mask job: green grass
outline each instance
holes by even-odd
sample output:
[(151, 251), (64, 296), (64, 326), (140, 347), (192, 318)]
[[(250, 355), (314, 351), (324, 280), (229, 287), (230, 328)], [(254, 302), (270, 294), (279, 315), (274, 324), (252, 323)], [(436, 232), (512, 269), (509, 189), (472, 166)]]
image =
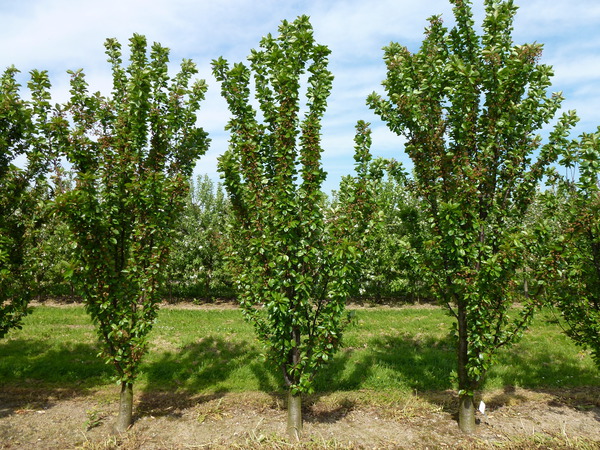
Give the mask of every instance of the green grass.
[[(451, 320), (440, 308), (374, 308), (356, 310), (356, 320), (345, 333), (345, 346), (317, 378), (317, 390), (321, 392), (364, 390), (382, 392), (438, 391), (453, 388), (449, 375), (456, 366), (454, 349), (449, 335)], [(145, 391), (177, 390), (184, 392), (209, 394), (252, 391), (277, 392), (281, 390), (280, 373), (265, 364), (260, 355), (262, 348), (255, 338), (252, 327), (243, 321), (240, 311), (234, 309), (212, 310), (162, 309), (151, 335), (150, 350), (144, 361), (136, 387)], [(81, 306), (57, 307), (40, 306), (25, 320), (22, 330), (14, 330), (0, 342), (0, 385), (87, 389), (105, 386), (112, 383), (112, 368), (104, 364), (97, 356), (99, 349), (94, 328)], [(501, 352), (496, 365), (489, 375), (485, 389), (496, 389), (513, 386), (535, 389), (592, 386), (599, 384), (598, 371), (588, 353), (580, 350), (565, 336), (549, 314), (540, 314), (520, 344)]]

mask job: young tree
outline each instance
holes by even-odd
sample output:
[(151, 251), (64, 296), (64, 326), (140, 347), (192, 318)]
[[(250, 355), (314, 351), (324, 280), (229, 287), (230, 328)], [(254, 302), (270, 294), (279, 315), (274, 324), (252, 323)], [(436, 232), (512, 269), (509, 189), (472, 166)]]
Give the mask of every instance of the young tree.
[(59, 205), (75, 241), (76, 268), (73, 274), (88, 311), (97, 326), (106, 361), (114, 366), (121, 389), (121, 402), (115, 430), (124, 431), (131, 425), (133, 384), (147, 346), (147, 336), (156, 317), (159, 291), (174, 223), (184, 204), (192, 171), (197, 158), (205, 152), (208, 142), (206, 133), (196, 126), (196, 113), (207, 89), (204, 81), (190, 82), (197, 69), (190, 60), (183, 60), (179, 73), (172, 80), (168, 75), (168, 50), (155, 42), (148, 57), (146, 38), (135, 34), (130, 40), (130, 65), (126, 68), (122, 67), (121, 46), (115, 39), (107, 39), (105, 46), (112, 67), (113, 89), (110, 97), (89, 93), (82, 71), (72, 73), (70, 101), (66, 107), (72, 124), (65, 154), (73, 167), (75, 186), (59, 200)]
[(30, 311), (28, 304), (36, 290), (32, 279), (33, 271), (28, 257), (35, 243), (35, 228), (41, 224), (49, 192), (46, 178), (48, 170), (54, 158), (54, 143), (60, 128), (61, 118), (50, 104), (50, 82), (46, 72), (32, 71), (28, 86), (31, 92), (31, 101), (23, 100), (19, 95), (19, 85), (16, 81), (17, 68), (11, 67), (4, 72), (0, 80), (0, 339), (12, 328), (20, 326), (22, 318)]
[(566, 323), (565, 331), (577, 344), (585, 348), (590, 348), (596, 364), (600, 367), (600, 127), (595, 134), (585, 134), (565, 153), (561, 162), (567, 169), (568, 176), (554, 178), (556, 190), (545, 193), (547, 213), (558, 226), (553, 245), (555, 263), (551, 266), (557, 278), (550, 286), (549, 295), (550, 301), (558, 307)]
[[(301, 394), (311, 392), (317, 369), (332, 357), (339, 346), (347, 317), (343, 309), (358, 268), (360, 238), (372, 214), (368, 177), (370, 133), (365, 123), (358, 124), (356, 155), (358, 177), (343, 180), (341, 207), (328, 216), (324, 208), (324, 194), (319, 190), (326, 175), (321, 166), (320, 124), (334, 77), (327, 69), (329, 48), (315, 43), (308, 17), (302, 16), (293, 22), (283, 21), (277, 38), (269, 35), (260, 42), (260, 50), (251, 52), (249, 68), (240, 63), (232, 67), (222, 58), (213, 62), (213, 72), (222, 85), (222, 94), (227, 101), (233, 117), (227, 126), (231, 133), (229, 150), (220, 158), (219, 165), (235, 216), (234, 235), (237, 245), (240, 301), (246, 318), (253, 322), (258, 336), (265, 344), (273, 361), (281, 371), (288, 393), (288, 434), (297, 438), (302, 431)], [(304, 116), (300, 118), (300, 92), (302, 75), (308, 73)], [(259, 112), (252, 107), (250, 83), (254, 73), (255, 93), (263, 120), (258, 119)]]
[[(558, 150), (567, 144), (567, 134), (577, 119), (572, 111), (563, 115), (550, 133), (548, 141), (544, 146), (538, 131), (552, 120), (560, 107), (562, 99), (558, 93), (547, 97), (552, 68), (538, 63), (542, 50), (539, 44), (514, 45), (511, 38), (513, 19), (517, 9), (512, 1), (486, 0), (482, 37), (476, 34), (470, 1), (452, 0), (456, 25), (449, 31), (438, 16), (432, 18), (420, 50), (415, 53), (393, 42), (384, 50), (388, 76), (383, 83), (388, 99), (375, 94), (369, 96), (368, 103), (393, 131), (407, 138), (405, 149), (414, 164), (414, 190), (423, 199), (432, 237), (422, 265), (433, 281), (435, 294), (455, 319), (458, 357), (459, 425), (464, 432), (473, 432), (475, 427), (473, 394), (480, 386), (497, 350), (514, 342), (529, 323), (535, 306), (536, 276), (523, 255), (538, 243), (538, 236), (522, 220), (535, 196), (538, 184), (548, 166), (556, 160)], [(510, 313), (515, 300), (524, 301), (523, 308)]]

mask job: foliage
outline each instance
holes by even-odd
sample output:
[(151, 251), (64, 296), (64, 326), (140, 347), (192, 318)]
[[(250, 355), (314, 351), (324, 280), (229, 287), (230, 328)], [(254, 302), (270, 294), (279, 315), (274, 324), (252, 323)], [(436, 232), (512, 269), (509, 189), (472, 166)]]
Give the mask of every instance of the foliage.
[[(293, 395), (312, 391), (314, 377), (319, 367), (331, 358), (340, 345), (343, 329), (347, 321), (344, 306), (359, 268), (361, 234), (370, 221), (373, 207), (370, 201), (368, 176), (370, 133), (365, 123), (357, 125), (356, 154), (358, 177), (344, 180), (340, 194), (340, 208), (326, 213), (321, 185), (326, 175), (321, 166), (320, 126), (333, 78), (327, 68), (329, 48), (315, 43), (311, 26), (306, 15), (291, 23), (284, 21), (279, 29), (280, 37), (267, 36), (261, 42), (261, 49), (252, 51), (249, 68), (240, 63), (232, 67), (222, 58), (213, 63), (213, 69), (233, 116), (228, 126), (231, 133), (229, 150), (220, 158), (219, 168), (223, 175), (235, 218), (236, 261), (240, 271), (238, 281), (240, 300), (245, 316), (254, 323), (258, 336), (268, 346), (270, 356), (283, 373), (285, 384)], [(304, 118), (299, 118), (301, 78), (308, 71)], [(260, 113), (252, 107), (250, 79), (253, 72)]]
[(197, 176), (196, 182), (190, 179), (190, 192), (175, 234), (167, 268), (167, 296), (172, 299), (174, 297), (203, 299), (219, 297), (226, 297), (230, 298), (234, 296), (232, 276), (226, 263), (226, 254), (230, 246), (227, 231), (230, 212), (229, 203), (220, 184), (215, 185), (208, 176)]
[(577, 344), (591, 349), (597, 365), (600, 366), (600, 127), (596, 133), (584, 135), (564, 152), (561, 163), (567, 170), (567, 175), (552, 177), (556, 190), (547, 192), (545, 196), (548, 216), (557, 223), (558, 229), (555, 234), (556, 239), (552, 244), (554, 263), (551, 267), (556, 275), (556, 280), (551, 286), (549, 296), (551, 300), (559, 309), (566, 322), (566, 332)]
[(36, 292), (39, 300), (66, 298), (73, 298), (75, 294), (75, 288), (71, 279), (66, 276), (72, 271), (73, 248), (69, 228), (60, 215), (52, 214), (36, 229), (35, 246), (31, 249), (30, 257), (34, 262), (31, 275), (32, 281), (37, 287)]
[(16, 81), (17, 68), (10, 67), (2, 75), (0, 82), (0, 338), (12, 328), (19, 327), (22, 319), (29, 311), (28, 304), (35, 292), (31, 277), (33, 260), (31, 254), (35, 244), (36, 229), (43, 222), (50, 191), (45, 176), (54, 160), (56, 136), (60, 129), (61, 117), (50, 103), (50, 81), (46, 72), (33, 70), (28, 85), (32, 100), (23, 100), (19, 94), (20, 85)]
[(74, 244), (75, 267), (72, 276), (91, 316), (97, 325), (106, 361), (115, 367), (120, 384), (131, 384), (136, 377), (141, 359), (147, 348), (147, 336), (156, 318), (160, 284), (162, 279), (174, 222), (181, 211), (188, 188), (188, 181), (197, 158), (205, 152), (208, 143), (205, 131), (196, 127), (196, 112), (207, 88), (203, 81), (189, 82), (197, 71), (195, 65), (187, 59), (182, 62), (180, 72), (171, 80), (168, 75), (168, 49), (154, 43), (148, 58), (146, 38), (135, 34), (130, 40), (130, 65), (122, 67), (121, 46), (115, 39), (107, 39), (105, 47), (112, 68), (113, 88), (111, 97), (90, 93), (82, 71), (72, 72), (70, 101), (66, 107), (71, 125), (65, 153), (73, 168), (75, 186), (60, 197), (58, 206), (71, 231)]
[[(227, 229), (229, 213), (229, 203), (220, 184), (216, 185), (205, 175), (190, 179), (190, 191), (182, 211), (180, 219), (174, 221), (174, 229), (165, 272), (165, 284), (160, 293), (171, 301), (181, 299), (234, 298), (232, 275), (225, 259), (230, 247)], [(36, 262), (32, 275), (39, 299), (75, 297), (75, 290), (71, 279), (64, 277), (72, 270), (71, 263), (73, 251), (68, 227), (61, 216), (55, 215), (39, 225), (35, 235), (35, 245), (31, 250), (30, 258)], [(70, 172), (63, 172), (61, 191), (72, 189), (67, 178)]]
[[(384, 50), (388, 72), (384, 84), (388, 99), (372, 93), (367, 102), (393, 131), (408, 138), (405, 149), (414, 164), (414, 190), (422, 200), (431, 237), (421, 265), (428, 271), (436, 297), (446, 305), (457, 323), (458, 379), (460, 396), (468, 400), (480, 386), (498, 348), (509, 344), (519, 337), (531, 319), (540, 282), (536, 271), (529, 267), (525, 254), (538, 245), (543, 228), (536, 230), (526, 228), (521, 219), (528, 211), (540, 180), (550, 164), (556, 160), (558, 150), (567, 145), (568, 130), (576, 121), (575, 113), (565, 113), (550, 133), (549, 142), (544, 145), (538, 131), (554, 117), (561, 105), (561, 95), (547, 96), (552, 71), (549, 66), (537, 63), (543, 47), (538, 44), (513, 45), (511, 36), (513, 19), (517, 9), (511, 1), (486, 0), (482, 36), (476, 35), (470, 1), (453, 0), (456, 25), (449, 31), (438, 16), (432, 17), (420, 50), (414, 53), (394, 42)], [(508, 315), (515, 300), (525, 301), (514, 320)]]
[(423, 242), (427, 239), (420, 201), (411, 191), (407, 173), (398, 165), (392, 164), (387, 167), (389, 176), (378, 185), (376, 196), (378, 208), (381, 212), (381, 220), (373, 230), (368, 246), (365, 250), (365, 264), (360, 283), (360, 290), (356, 295), (375, 304), (385, 302), (407, 302), (426, 301), (433, 298), (425, 273), (421, 270), (416, 253), (426, 251)]

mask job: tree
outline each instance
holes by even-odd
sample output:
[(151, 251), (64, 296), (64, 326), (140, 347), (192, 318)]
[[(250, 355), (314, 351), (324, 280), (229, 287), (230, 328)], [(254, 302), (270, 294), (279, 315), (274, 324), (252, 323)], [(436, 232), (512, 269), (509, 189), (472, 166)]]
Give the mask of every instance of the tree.
[(361, 279), (359, 296), (377, 303), (384, 301), (412, 302), (431, 299), (430, 285), (425, 278), (425, 274), (416, 263), (416, 253), (424, 251), (423, 242), (427, 239), (424, 230), (420, 201), (411, 191), (407, 173), (398, 164), (398, 167), (388, 167), (388, 177), (379, 184), (376, 194), (376, 200), (383, 217), (372, 232), (368, 248), (366, 248), (365, 265)]
[(90, 93), (82, 71), (72, 73), (71, 98), (66, 107), (71, 124), (66, 154), (74, 173), (74, 187), (60, 198), (58, 205), (71, 231), (75, 245), (75, 269), (73, 275), (88, 312), (97, 326), (106, 361), (114, 366), (121, 389), (120, 409), (115, 429), (123, 432), (131, 425), (133, 384), (147, 346), (147, 336), (157, 315), (157, 305), (174, 222), (180, 213), (187, 194), (188, 184), (196, 159), (205, 152), (208, 142), (206, 133), (196, 126), (196, 113), (207, 89), (204, 81), (189, 82), (197, 70), (191, 60), (183, 60), (179, 73), (171, 80), (168, 75), (168, 50), (157, 43), (153, 44), (148, 58), (146, 38), (135, 34), (130, 40), (130, 65), (126, 68), (122, 67), (121, 46), (115, 39), (108, 39), (105, 45), (113, 76), (113, 89), (110, 97)]
[(17, 69), (11, 66), (2, 75), (0, 82), (0, 339), (12, 328), (20, 328), (23, 317), (30, 312), (29, 302), (35, 293), (30, 256), (35, 243), (36, 228), (43, 223), (49, 192), (46, 176), (55, 155), (54, 145), (61, 122), (60, 116), (50, 104), (50, 81), (46, 72), (33, 70), (28, 85), (31, 92), (31, 101), (23, 100), (19, 95), (20, 86), (16, 80)]
[[(37, 287), (37, 295), (39, 300), (51, 298), (69, 297), (73, 298), (76, 294), (72, 280), (65, 276), (72, 271), (73, 247), (68, 226), (61, 215), (57, 214), (51, 201), (47, 207), (48, 214), (44, 221), (37, 227), (35, 235), (35, 242), (30, 253), (32, 272), (32, 281)], [(52, 191), (52, 199), (72, 188), (69, 177), (70, 173), (57, 163), (51, 179)], [(63, 124), (62, 129), (66, 131), (67, 125)]]
[(51, 213), (48, 218), (36, 230), (35, 242), (29, 255), (31, 267), (31, 282), (37, 287), (36, 292), (38, 300), (51, 298), (74, 297), (74, 287), (71, 282), (66, 276), (71, 270), (72, 252), (72, 246), (69, 229), (60, 216)]
[(181, 219), (178, 224), (168, 264), (168, 297), (199, 298), (233, 297), (233, 278), (226, 265), (226, 253), (229, 247), (229, 240), (227, 229), (230, 213), (229, 203), (221, 184), (216, 184), (206, 175), (190, 181), (190, 192)]
[[(277, 38), (270, 35), (262, 39), (259, 51), (253, 50), (249, 58), (250, 68), (238, 62), (231, 69), (223, 57), (213, 62), (213, 74), (222, 84), (222, 93), (233, 116), (228, 125), (231, 134), (229, 150), (219, 159), (219, 166), (231, 203), (235, 220), (234, 232), (240, 301), (245, 317), (253, 323), (259, 338), (265, 343), (272, 360), (281, 371), (288, 394), (288, 434), (297, 438), (302, 431), (301, 394), (312, 392), (314, 377), (319, 367), (331, 358), (339, 346), (347, 319), (344, 306), (359, 267), (361, 236), (371, 218), (373, 208), (370, 200), (369, 163), (370, 132), (366, 124), (358, 123), (356, 142), (357, 177), (345, 179), (341, 189), (341, 206), (328, 215), (324, 209), (324, 194), (319, 190), (326, 175), (321, 166), (320, 121), (324, 113), (333, 78), (327, 68), (329, 48), (315, 43), (312, 28), (306, 15), (292, 22), (283, 21)], [(308, 72), (304, 118), (299, 118), (301, 78)], [(252, 105), (250, 84), (252, 72), (262, 121)]]
[(547, 216), (557, 224), (555, 239), (552, 243), (553, 255), (553, 264), (548, 266), (556, 277), (549, 292), (550, 301), (557, 306), (565, 321), (565, 331), (578, 345), (590, 349), (596, 363), (600, 368), (600, 127), (597, 132), (592, 134), (583, 134), (580, 139), (564, 152), (561, 163), (567, 170), (565, 176), (554, 175), (555, 190), (545, 193)]
[[(433, 281), (435, 294), (455, 319), (458, 361), (459, 425), (464, 432), (474, 432), (474, 392), (479, 389), (498, 349), (515, 342), (532, 317), (541, 280), (523, 255), (539, 245), (543, 226), (536, 230), (524, 225), (522, 219), (533, 201), (539, 182), (549, 165), (556, 160), (558, 150), (566, 145), (569, 130), (577, 120), (573, 112), (565, 113), (550, 132), (547, 143), (543, 145), (539, 130), (553, 119), (561, 105), (562, 98), (558, 93), (547, 97), (552, 68), (538, 63), (542, 50), (539, 44), (513, 45), (511, 34), (516, 8), (512, 1), (486, 0), (482, 36), (476, 34), (470, 1), (452, 0), (456, 25), (449, 31), (439, 16), (431, 17), (421, 48), (415, 53), (394, 42), (384, 49), (388, 76), (383, 83), (388, 99), (375, 94), (370, 95), (367, 102), (395, 133), (406, 137), (405, 150), (414, 163), (414, 190), (424, 203), (424, 211), (432, 236), (422, 262)], [(523, 307), (511, 314), (513, 302), (523, 301)]]

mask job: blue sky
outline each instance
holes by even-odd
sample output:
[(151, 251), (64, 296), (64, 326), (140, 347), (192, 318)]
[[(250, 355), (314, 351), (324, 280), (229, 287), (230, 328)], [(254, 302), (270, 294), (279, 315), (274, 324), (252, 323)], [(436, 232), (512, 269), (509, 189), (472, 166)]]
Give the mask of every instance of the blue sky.
[[(182, 58), (193, 58), (200, 70), (199, 77), (208, 80), (209, 91), (198, 121), (212, 136), (211, 150), (197, 163), (196, 174), (208, 174), (217, 181), (216, 160), (227, 147), (227, 135), (223, 130), (229, 116), (225, 103), (220, 96), (220, 87), (210, 73), (210, 61), (222, 55), (231, 62), (244, 61), (252, 48), (257, 48), (261, 37), (269, 33), (276, 34), (281, 19), (292, 20), (300, 14), (310, 15), (317, 41), (331, 48), (330, 68), (336, 78), (323, 124), (323, 164), (329, 175), (324, 189), (328, 191), (337, 187), (340, 177), (352, 172), (354, 126), (359, 119), (373, 123), (373, 154), (407, 161), (402, 150), (402, 139), (390, 133), (365, 105), (365, 98), (372, 91), (382, 92), (380, 84), (385, 75), (381, 48), (391, 41), (399, 42), (414, 50), (418, 48), (429, 16), (441, 13), (447, 24), (452, 24), (451, 6), (447, 0), (307, 0), (303, 1), (267, 0), (95, 0), (0, 0), (0, 65), (2, 69), (13, 64), (25, 74), (33, 68), (49, 70), (52, 78), (54, 101), (66, 101), (69, 80), (66, 70), (83, 68), (92, 89), (108, 94), (111, 86), (110, 69), (106, 61), (103, 44), (107, 37), (117, 37), (125, 45), (133, 33), (139, 33), (170, 48), (174, 70)], [(563, 91), (566, 98), (564, 109), (576, 109), (582, 120), (576, 132), (593, 131), (600, 123), (600, 2), (596, 0), (521, 0), (515, 23), (514, 38), (516, 43), (539, 42), (545, 44), (542, 62), (554, 66), (553, 91)], [(477, 0), (474, 7), (478, 24), (483, 16), (482, 1)]]

